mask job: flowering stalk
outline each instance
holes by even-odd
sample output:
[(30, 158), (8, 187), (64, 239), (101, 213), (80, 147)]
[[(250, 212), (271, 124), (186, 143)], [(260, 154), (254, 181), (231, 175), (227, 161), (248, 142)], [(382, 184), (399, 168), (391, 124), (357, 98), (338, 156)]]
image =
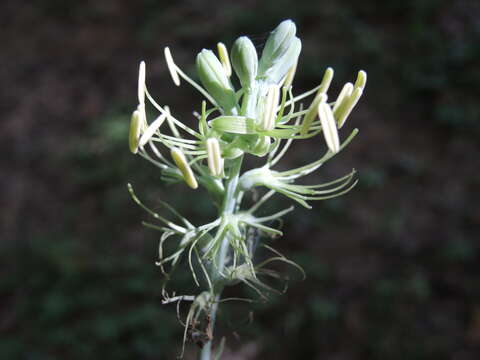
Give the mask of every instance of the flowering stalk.
[[(213, 51), (204, 49), (198, 54), (196, 62), (201, 85), (194, 81), (177, 66), (168, 47), (165, 48), (165, 60), (174, 84), (179, 86), (182, 80), (193, 86), (205, 99), (201, 104), (200, 111), (193, 114), (198, 119), (198, 129), (189, 127), (172, 115), (168, 106), (159, 105), (149, 93), (145, 83), (147, 66), (142, 61), (140, 65), (138, 87), (138, 105), (132, 116), (129, 137), (129, 148), (133, 154), (138, 154), (159, 168), (163, 179), (169, 183), (184, 183), (193, 190), (205, 187), (218, 209), (217, 218), (207, 224), (195, 225), (166, 203), (159, 201), (172, 219), (156, 213), (141, 202), (129, 184), (129, 190), (134, 201), (151, 215), (156, 221), (142, 223), (148, 228), (161, 232), (158, 265), (167, 280), (183, 259), (190, 269), (193, 281), (200, 288), (197, 295), (170, 296), (165, 285), (162, 290), (164, 304), (185, 301), (192, 302), (185, 320), (184, 343), (188, 338), (203, 348), (199, 357), (203, 360), (211, 359), (213, 332), (219, 303), (228, 300), (221, 297), (224, 287), (242, 283), (253, 289), (265, 301), (269, 295), (279, 291), (265, 281), (269, 278), (282, 279), (282, 275), (267, 267), (271, 262), (283, 262), (303, 271), (300, 267), (267, 244), (269, 238), (282, 236), (282, 232), (272, 224), (293, 209), (293, 206), (268, 216), (258, 216), (257, 212), (273, 195), (280, 194), (309, 209), (312, 200), (325, 200), (345, 194), (356, 185), (355, 170), (344, 176), (326, 183), (309, 185), (298, 184), (296, 180), (311, 174), (345, 148), (359, 131), (355, 130), (343, 140), (338, 133), (362, 95), (366, 82), (366, 72), (360, 71), (354, 84), (347, 83), (334, 102), (329, 102), (327, 93), (333, 77), (333, 69), (327, 68), (320, 85), (294, 97), (292, 87), (301, 48), (295, 25), (291, 20), (285, 20), (271, 33), (259, 58), (251, 40), (244, 36), (236, 40), (229, 55), (225, 44), (218, 43), (218, 58)], [(274, 169), (295, 141), (311, 138), (323, 134), (327, 150), (319, 159), (303, 166), (281, 171)], [(242, 171), (243, 158), (248, 155), (265, 158), (264, 166)], [(249, 208), (242, 205), (242, 200), (251, 195), (254, 189), (265, 188), (263, 195)], [(160, 114), (149, 123), (146, 112), (146, 99)], [(171, 254), (164, 253), (164, 243), (176, 240), (177, 247)], [(232, 74), (237, 76), (241, 88), (235, 89)], [(214, 357), (219, 360), (224, 341)], [(309, 97), (313, 97), (306, 107), (301, 103)]]

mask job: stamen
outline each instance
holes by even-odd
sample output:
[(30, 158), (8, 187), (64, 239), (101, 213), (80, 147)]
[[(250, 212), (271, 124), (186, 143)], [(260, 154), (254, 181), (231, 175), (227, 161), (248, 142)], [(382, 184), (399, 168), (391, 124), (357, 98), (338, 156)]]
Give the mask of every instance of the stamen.
[(230, 77), (232, 73), (232, 70), (229, 58), (228, 52), (226, 46), (222, 43), (220, 41), (217, 45), (218, 54), (219, 54), (220, 61), (225, 70), (226, 76)]
[(139, 68), (138, 89), (138, 98), (139, 104), (145, 104), (145, 88), (146, 72), (145, 67), (146, 69), (145, 62), (141, 61)]
[(193, 189), (198, 189), (198, 183), (190, 166), (189, 166), (184, 154), (182, 151), (176, 148), (171, 148), (171, 154), (172, 158), (182, 174), (187, 185)]
[(163, 123), (167, 117), (165, 113), (163, 114), (162, 114), (155, 120), (152, 123), (145, 131), (141, 137), (139, 143), (142, 148), (151, 138), (160, 127)]
[(138, 153), (139, 140), (141, 132), (141, 126), (140, 115), (138, 110), (135, 110), (132, 115), (131, 118), (129, 134), (129, 145), (130, 151), (134, 154)]
[(208, 165), (212, 175), (215, 176), (220, 176), (223, 172), (223, 164), (224, 162), (221, 156), (221, 152), (219, 143), (216, 138), (210, 138), (206, 140), (206, 146), (208, 158)]
[(180, 86), (180, 79), (177, 72), (176, 68), (177, 68), (173, 60), (169, 47), (165, 47), (164, 52), (165, 57), (169, 71), (173, 81), (176, 86)]
[(332, 152), (336, 153), (340, 150), (340, 146), (338, 134), (335, 120), (331, 109), (329, 105), (324, 102), (318, 106), (318, 110), (319, 116), (321, 123), (323, 132), (327, 145)]

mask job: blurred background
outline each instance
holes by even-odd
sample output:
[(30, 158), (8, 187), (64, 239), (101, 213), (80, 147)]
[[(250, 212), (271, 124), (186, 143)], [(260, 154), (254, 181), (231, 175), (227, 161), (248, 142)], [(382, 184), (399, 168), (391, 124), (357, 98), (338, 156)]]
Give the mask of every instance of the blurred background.
[[(442, 359), (471, 360), (480, 358), (479, 176), (480, 132), (480, 2), (472, 0), (256, 1), (130, 1), (6, 0), (0, 4), (0, 109), (1, 184), (0, 251), (0, 359), (38, 360), (65, 359), (174, 359), (180, 350), (183, 327), (177, 322), (174, 306), (161, 306), (161, 273), (154, 263), (157, 258), (158, 233), (142, 228), (141, 223), (148, 216), (130, 200), (125, 184), (131, 181), (141, 198), (154, 207), (156, 198), (166, 200), (199, 225), (215, 216), (205, 194), (180, 185), (163, 186), (156, 168), (128, 152), (127, 137), (130, 113), (135, 108), (138, 64), (143, 58), (147, 63), (147, 83), (160, 104), (169, 104), (180, 120), (191, 121), (191, 110), (199, 110), (201, 98), (188, 86), (174, 87), (165, 65), (162, 47), (170, 46), (177, 64), (195, 77), (194, 58), (203, 47), (214, 48), (218, 40), (230, 47), (237, 36), (249, 35), (260, 50), (269, 32), (284, 18), (296, 21), (303, 48), (293, 91), (304, 91), (318, 84), (327, 65), (336, 69), (331, 98), (363, 68), (369, 77), (365, 95), (348, 121), (349, 130), (357, 126), (361, 132), (349, 147), (310, 179), (324, 181), (358, 168), (360, 184), (345, 197), (319, 203), (310, 212), (300, 208), (285, 220), (283, 237), (273, 245), (305, 268), (308, 279), (290, 283), (288, 292), (266, 304), (227, 304), (223, 307), (217, 335), (228, 337), (224, 359)], [(323, 140), (297, 142), (282, 166), (302, 165), (324, 152)], [(174, 284), (178, 290), (191, 286), (187, 270)], [(289, 200), (278, 197), (269, 210), (285, 207)], [(194, 360), (197, 348), (189, 343), (185, 358)]]

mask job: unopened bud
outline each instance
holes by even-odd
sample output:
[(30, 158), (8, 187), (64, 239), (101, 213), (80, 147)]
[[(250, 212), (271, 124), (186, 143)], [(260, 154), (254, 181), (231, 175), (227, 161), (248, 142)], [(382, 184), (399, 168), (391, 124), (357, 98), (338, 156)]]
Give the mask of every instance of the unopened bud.
[(286, 20), (282, 22), (273, 30), (268, 38), (262, 53), (262, 56), (259, 63), (259, 74), (263, 75), (267, 69), (274, 65), (287, 51), (291, 46), (296, 34), (296, 27), (292, 20)]
[(197, 55), (197, 69), (201, 82), (206, 89), (223, 109), (229, 112), (236, 106), (236, 99), (234, 90), (221, 63), (212, 51), (204, 49)]
[(198, 183), (191, 168), (186, 159), (185, 156), (181, 150), (177, 148), (171, 148), (171, 156), (178, 168), (182, 174), (184, 179), (188, 186), (194, 189), (198, 189)]
[(245, 36), (242, 36), (235, 41), (231, 51), (231, 57), (232, 65), (243, 87), (247, 87), (251, 86), (255, 79), (257, 75), (258, 65), (258, 56), (255, 47), (249, 38)]

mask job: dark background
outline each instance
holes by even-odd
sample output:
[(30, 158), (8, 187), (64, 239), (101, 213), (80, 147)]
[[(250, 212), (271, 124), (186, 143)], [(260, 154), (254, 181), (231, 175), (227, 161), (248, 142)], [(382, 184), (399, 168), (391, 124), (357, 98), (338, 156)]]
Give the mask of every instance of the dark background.
[[(174, 306), (160, 306), (160, 273), (156, 264), (158, 234), (143, 228), (139, 222), (147, 217), (129, 198), (125, 183), (132, 182), (140, 196), (155, 207), (155, 198), (169, 201), (198, 224), (213, 218), (214, 211), (202, 191), (193, 192), (182, 185), (164, 186), (156, 168), (129, 153), (127, 143), (129, 116), (135, 105), (138, 61), (146, 59), (148, 85), (161, 104), (169, 104), (180, 119), (191, 119), (191, 111), (200, 109), (200, 97), (187, 86), (175, 88), (164, 63), (163, 47), (169, 45), (178, 64), (194, 75), (194, 56), (203, 47), (212, 48), (221, 40), (229, 47), (237, 36), (250, 35), (260, 49), (269, 31), (285, 18), (295, 19), (304, 46), (294, 86), (296, 93), (318, 84), (327, 65), (336, 70), (331, 97), (362, 68), (369, 74), (366, 92), (347, 124), (361, 131), (350, 147), (312, 177), (312, 183), (342, 175), (354, 167), (359, 170), (360, 183), (354, 191), (339, 199), (314, 204), (313, 211), (299, 209), (285, 219), (285, 235), (273, 245), (303, 266), (309, 276), (302, 282), (291, 282), (288, 293), (264, 305), (254, 305), (253, 323), (247, 321), (250, 305), (232, 304), (223, 307), (218, 334), (228, 336), (225, 359), (442, 359), (471, 360), (480, 358), (479, 176), (480, 126), (480, 2), (472, 0), (322, 1), (128, 1), (6, 0), (0, 4), (0, 189), (0, 359), (38, 360), (63, 359), (173, 359), (180, 352), (182, 327), (176, 320)], [(319, 157), (324, 148), (321, 139), (296, 144), (283, 166), (302, 164)], [(190, 279), (187, 270), (175, 285), (180, 291)], [(271, 208), (276, 210), (290, 202), (279, 196)], [(195, 345), (187, 346), (187, 358), (195, 357)]]

